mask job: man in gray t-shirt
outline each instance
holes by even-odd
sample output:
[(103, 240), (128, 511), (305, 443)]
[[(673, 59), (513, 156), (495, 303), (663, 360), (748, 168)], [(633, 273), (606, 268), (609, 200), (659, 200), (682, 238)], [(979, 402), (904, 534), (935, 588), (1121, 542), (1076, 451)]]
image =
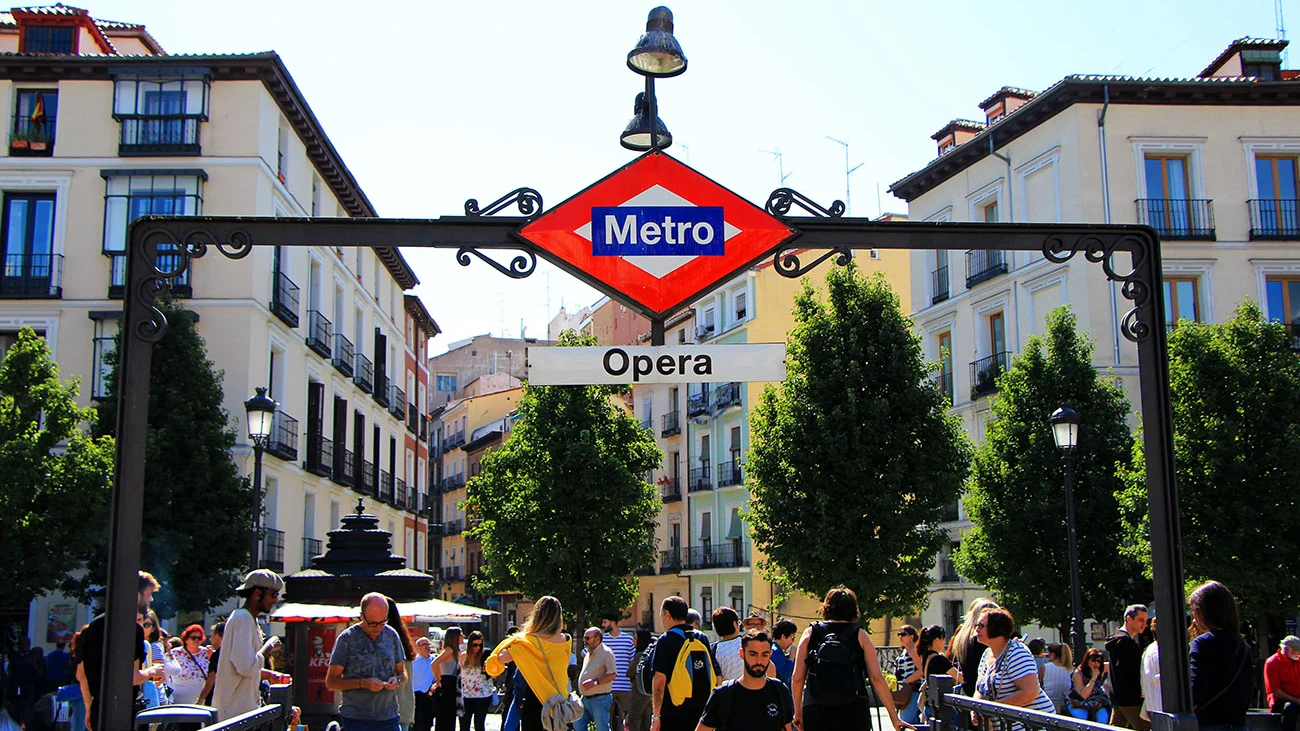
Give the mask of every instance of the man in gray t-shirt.
[(399, 731), (399, 713), (396, 688), (406, 680), (403, 663), (405, 654), (397, 631), (387, 625), (388, 601), (381, 593), (366, 594), (361, 603), (361, 621), (345, 630), (336, 638), (326, 678), (326, 688), (343, 693), (339, 711), (344, 731)]

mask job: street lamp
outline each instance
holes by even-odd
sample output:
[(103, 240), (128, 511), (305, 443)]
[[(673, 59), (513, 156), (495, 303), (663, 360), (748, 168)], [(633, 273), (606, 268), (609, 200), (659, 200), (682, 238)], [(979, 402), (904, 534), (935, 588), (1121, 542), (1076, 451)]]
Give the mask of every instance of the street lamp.
[(645, 77), (645, 91), (637, 97), (634, 117), (620, 137), (620, 142), (625, 148), (640, 151), (665, 149), (671, 145), (672, 138), (658, 116), (654, 84), (655, 78), (667, 78), (679, 75), (686, 70), (687, 60), (673, 34), (673, 15), (667, 7), (659, 6), (650, 11), (644, 33), (627, 56), (627, 64), (630, 69)]
[(1076, 658), (1082, 658), (1085, 651), (1081, 586), (1079, 570), (1075, 506), (1073, 496), (1073, 458), (1077, 448), (1081, 418), (1079, 413), (1066, 406), (1055, 410), (1049, 418), (1056, 446), (1061, 450), (1065, 484), (1069, 560), (1071, 576), (1071, 607), (1072, 613), (1071, 628), (1072, 640), (1071, 645)]
[(253, 493), (254, 497), (250, 557), (250, 570), (258, 569), (258, 558), (261, 528), (262, 462), (263, 451), (271, 433), (274, 415), (278, 407), (278, 403), (266, 395), (266, 388), (257, 386), (255, 395), (244, 403), (247, 420), (249, 439), (253, 442), (255, 459), (253, 483)]

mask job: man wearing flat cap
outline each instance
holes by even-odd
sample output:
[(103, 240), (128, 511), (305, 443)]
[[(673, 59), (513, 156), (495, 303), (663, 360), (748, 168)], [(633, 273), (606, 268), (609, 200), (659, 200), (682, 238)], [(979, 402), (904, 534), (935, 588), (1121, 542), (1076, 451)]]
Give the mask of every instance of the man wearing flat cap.
[(265, 669), (265, 657), (279, 645), (279, 639), (273, 636), (266, 641), (256, 619), (259, 615), (269, 612), (279, 600), (279, 596), (284, 587), (284, 581), (274, 572), (264, 568), (249, 573), (235, 592), (244, 601), (243, 606), (232, 613), (226, 622), (216, 673), (214, 704), (218, 711), (219, 720), (224, 721), (260, 707), (260, 680), (265, 679), (273, 683), (286, 683), (289, 676)]
[(1282, 731), (1297, 731), (1297, 720), (1300, 716), (1300, 637), (1289, 635), (1283, 639), (1277, 652), (1266, 661), (1264, 667), (1264, 680), (1270, 712), (1282, 715)]

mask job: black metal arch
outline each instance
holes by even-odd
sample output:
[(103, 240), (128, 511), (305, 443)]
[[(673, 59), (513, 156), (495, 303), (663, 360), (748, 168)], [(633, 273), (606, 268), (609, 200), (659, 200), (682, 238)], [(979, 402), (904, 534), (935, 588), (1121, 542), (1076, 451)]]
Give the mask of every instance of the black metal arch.
[[(98, 728), (126, 728), (130, 726), (133, 600), (131, 591), (140, 562), (145, 447), (152, 344), (163, 338), (168, 324), (155, 302), (168, 288), (167, 281), (213, 248), (229, 259), (243, 258), (256, 246), (353, 246), (457, 249), (457, 262), (466, 266), (476, 257), (510, 278), (529, 277), (539, 256), (651, 319), (654, 341), (662, 345), (663, 322), (674, 313), (651, 313), (615, 290), (518, 236), (517, 231), (543, 211), (541, 195), (529, 188), (519, 188), (486, 206), (467, 200), (465, 215), (426, 219), (339, 219), (216, 217), (141, 218), (130, 227), (120, 358), (116, 459), (109, 560), (107, 658)], [(1147, 226), (1072, 224), (991, 224), (892, 222), (846, 217), (842, 201), (825, 208), (792, 189), (776, 189), (767, 202), (766, 210), (800, 233), (794, 240), (763, 253), (745, 266), (773, 257), (776, 270), (786, 277), (798, 277), (831, 258), (843, 266), (857, 249), (1015, 250), (1040, 252), (1051, 261), (1063, 263), (1082, 251), (1089, 261), (1099, 264), (1133, 306), (1120, 323), (1123, 334), (1138, 347), (1156, 602), (1163, 611), (1180, 612), (1184, 602), (1165, 331), (1162, 326), (1161, 257), (1156, 232)], [(1179, 650), (1160, 653), (1165, 712), (1188, 713), (1192, 708), (1185, 631), (1180, 621), (1158, 624), (1159, 643)], [(175, 268), (164, 270), (157, 265), (159, 250), (180, 252)], [(487, 256), (484, 251), (515, 251), (508, 264)], [(1114, 258), (1121, 253), (1130, 254), (1130, 269), (1117, 269)], [(799, 257), (802, 250), (820, 250), (815, 259), (804, 265)], [(514, 205), (522, 216), (496, 216)], [(795, 208), (809, 215), (790, 216)]]

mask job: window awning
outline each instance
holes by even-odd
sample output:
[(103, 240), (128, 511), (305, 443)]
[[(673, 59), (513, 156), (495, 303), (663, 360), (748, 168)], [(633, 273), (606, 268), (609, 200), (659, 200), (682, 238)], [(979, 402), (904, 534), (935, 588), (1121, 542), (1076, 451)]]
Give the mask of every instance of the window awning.
[(733, 508), (731, 512), (729, 529), (725, 539), (732, 540), (737, 540), (742, 538), (742, 522), (737, 508)]

